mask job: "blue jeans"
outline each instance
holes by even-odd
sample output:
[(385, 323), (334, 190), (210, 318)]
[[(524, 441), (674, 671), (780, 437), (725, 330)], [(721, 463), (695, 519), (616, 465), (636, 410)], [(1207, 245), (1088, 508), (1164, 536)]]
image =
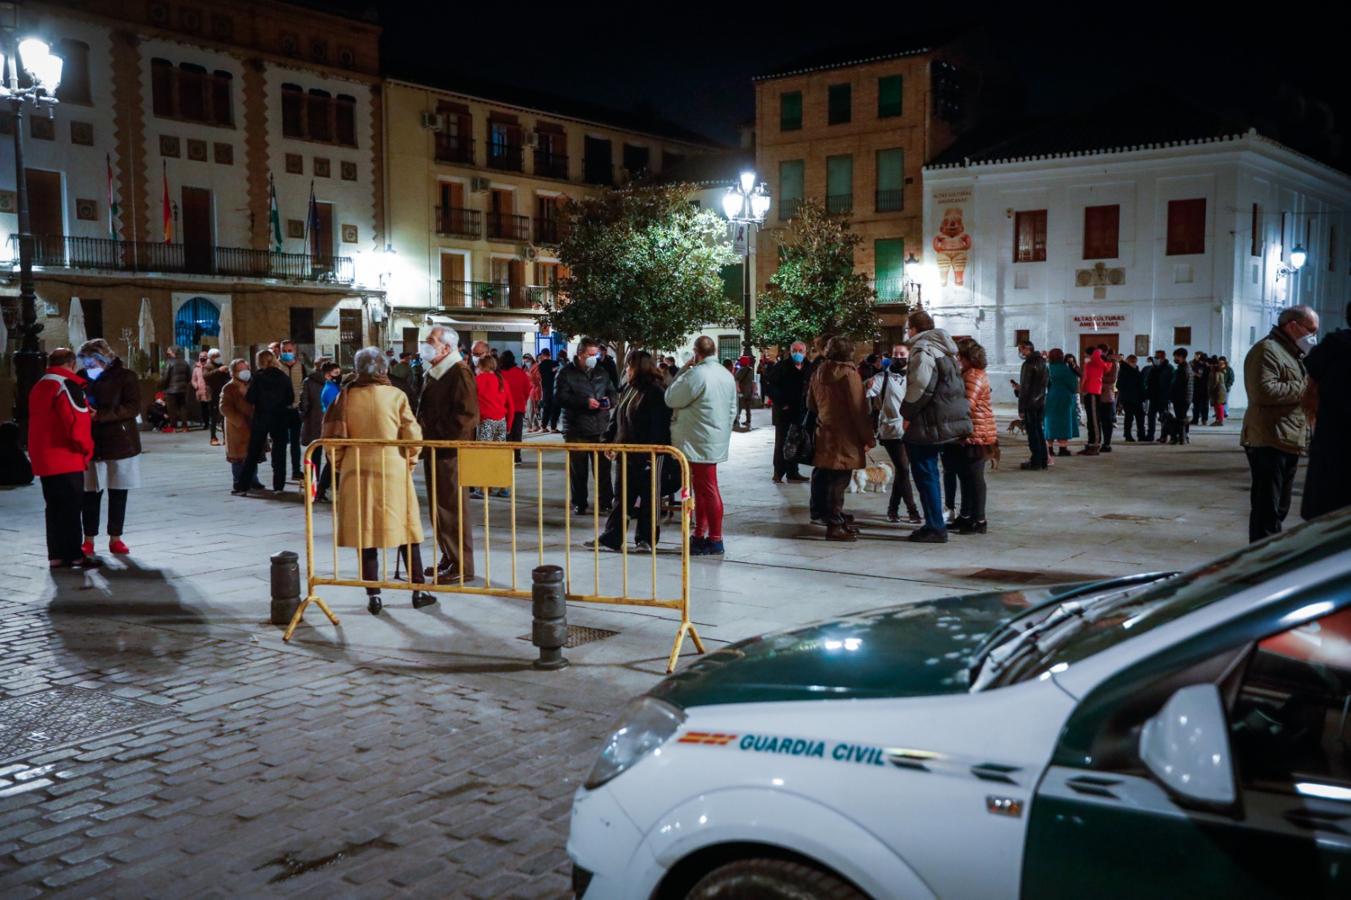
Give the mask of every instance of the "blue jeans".
[(942, 483), (939, 467), (940, 445), (917, 444), (907, 442), (906, 446), (916, 487), (924, 515), (926, 528), (941, 533), (946, 533), (942, 496)]

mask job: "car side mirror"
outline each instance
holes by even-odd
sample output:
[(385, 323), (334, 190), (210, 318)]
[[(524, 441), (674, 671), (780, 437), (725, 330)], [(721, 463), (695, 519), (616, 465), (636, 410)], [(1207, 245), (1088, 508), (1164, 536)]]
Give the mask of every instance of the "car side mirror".
[(1178, 800), (1213, 807), (1232, 806), (1237, 800), (1227, 722), (1218, 688), (1212, 684), (1199, 684), (1181, 688), (1172, 695), (1159, 713), (1145, 723), (1140, 735), (1139, 756), (1152, 775)]

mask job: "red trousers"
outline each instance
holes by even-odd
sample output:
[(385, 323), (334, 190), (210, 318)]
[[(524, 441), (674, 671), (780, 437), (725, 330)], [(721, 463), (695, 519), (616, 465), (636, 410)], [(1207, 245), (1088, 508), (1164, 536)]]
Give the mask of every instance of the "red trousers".
[(690, 463), (691, 476), (695, 502), (695, 536), (708, 538), (716, 541), (722, 538), (723, 503), (720, 494), (717, 481), (717, 463)]

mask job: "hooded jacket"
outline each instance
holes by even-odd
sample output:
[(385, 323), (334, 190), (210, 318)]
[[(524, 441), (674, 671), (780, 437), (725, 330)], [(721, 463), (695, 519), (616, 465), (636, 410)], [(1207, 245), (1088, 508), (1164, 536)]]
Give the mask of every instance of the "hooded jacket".
[(31, 390), (29, 397), (29, 421), (28, 448), (34, 474), (40, 477), (82, 472), (93, 457), (94, 447), (91, 429), (91, 414), (80, 379), (67, 369), (54, 367), (48, 369)]
[(1102, 357), (1101, 349), (1094, 349), (1084, 364), (1081, 385), (1082, 394), (1101, 395), (1106, 365)]
[(907, 370), (907, 389), (902, 411), (907, 423), (904, 440), (909, 443), (932, 445), (953, 443), (969, 436), (972, 432), (970, 412), (958, 363), (956, 344), (944, 330), (936, 328), (919, 334), (909, 342), (910, 352)]

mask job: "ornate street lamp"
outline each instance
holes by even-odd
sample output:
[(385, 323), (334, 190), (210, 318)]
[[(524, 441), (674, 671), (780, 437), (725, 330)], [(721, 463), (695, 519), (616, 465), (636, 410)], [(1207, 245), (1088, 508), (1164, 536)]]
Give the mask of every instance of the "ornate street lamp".
[(730, 188), (722, 200), (723, 210), (730, 222), (746, 227), (743, 269), (743, 353), (749, 356), (752, 352), (751, 318), (752, 314), (751, 297), (750, 251), (755, 227), (763, 223), (771, 205), (770, 197), (763, 183), (758, 183), (755, 171), (749, 170), (741, 173), (738, 183)]
[(1291, 250), (1289, 264), (1282, 263), (1278, 265), (1276, 275), (1278, 279), (1285, 277), (1295, 273), (1302, 269), (1307, 260), (1307, 252), (1302, 245), (1298, 244)]
[[(45, 356), (41, 351), (38, 336), (43, 326), (37, 321), (35, 290), (32, 269), (32, 240), (23, 149), (24, 113), (30, 104), (35, 110), (54, 107), (63, 69), (63, 60), (51, 51), (46, 42), (36, 38), (28, 38), (16, 43), (17, 9), (13, 4), (2, 4), (0, 10), (7, 20), (0, 23), (0, 98), (13, 116), (13, 130), (20, 281), (19, 349), (14, 356), (18, 384), (14, 414), (26, 436), (28, 394), (45, 369)], [(19, 78), (20, 67), (30, 83), (21, 87)]]

